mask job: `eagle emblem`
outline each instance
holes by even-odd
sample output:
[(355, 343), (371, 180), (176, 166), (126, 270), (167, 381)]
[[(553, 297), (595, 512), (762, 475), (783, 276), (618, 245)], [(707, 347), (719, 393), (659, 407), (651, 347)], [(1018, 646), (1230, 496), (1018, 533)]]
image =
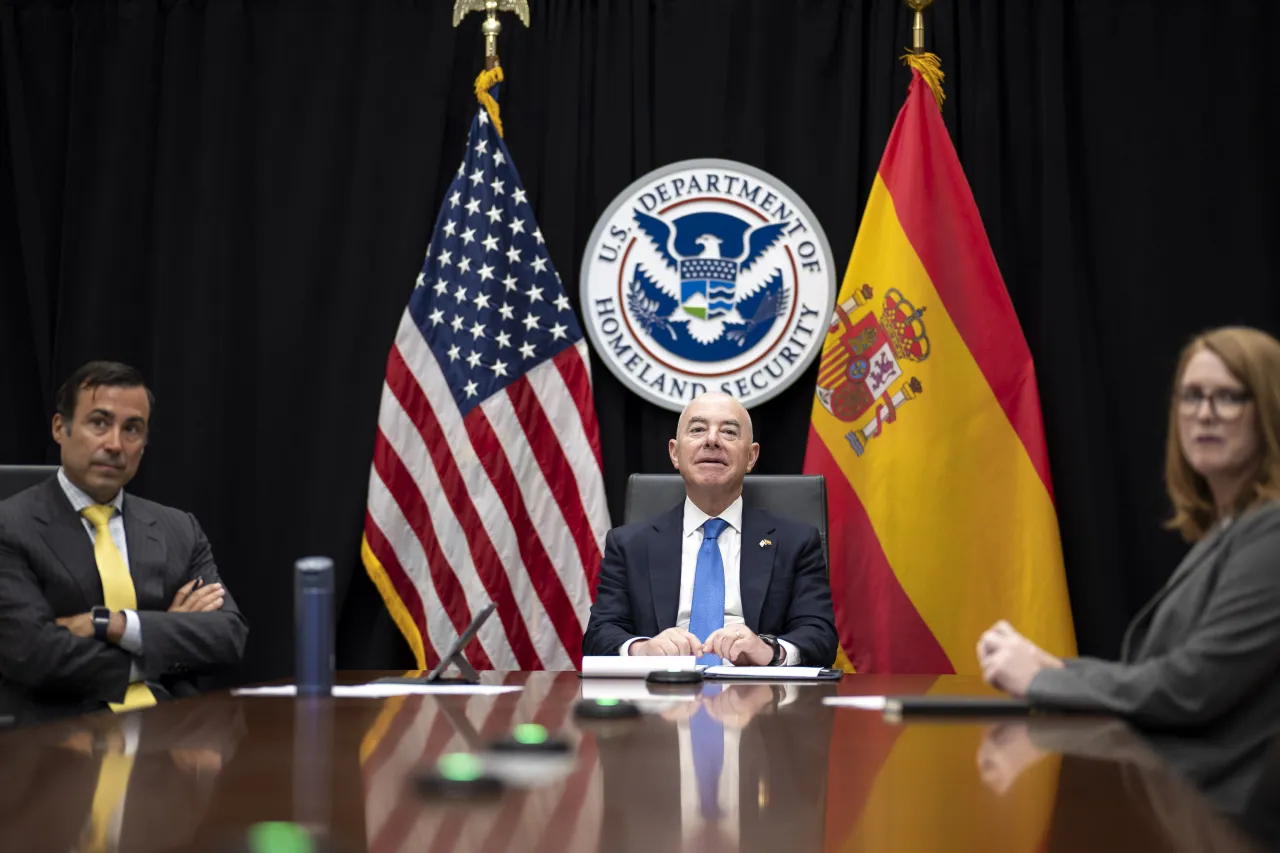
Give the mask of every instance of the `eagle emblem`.
[(739, 354), (761, 340), (779, 318), (789, 313), (791, 298), (784, 277), (785, 249), (779, 245), (787, 223), (777, 222), (755, 225), (732, 214), (705, 211), (683, 215), (668, 221), (633, 208), (633, 219), (647, 240), (638, 239), (634, 275), (628, 286), (628, 310), (643, 331), (659, 345), (681, 357), (697, 361), (715, 361)]
[(455, 0), (453, 15), (453, 26), (457, 27), (463, 18), (472, 11), (493, 13), (500, 12), (514, 12), (527, 28), (530, 24), (529, 8), (526, 0)]

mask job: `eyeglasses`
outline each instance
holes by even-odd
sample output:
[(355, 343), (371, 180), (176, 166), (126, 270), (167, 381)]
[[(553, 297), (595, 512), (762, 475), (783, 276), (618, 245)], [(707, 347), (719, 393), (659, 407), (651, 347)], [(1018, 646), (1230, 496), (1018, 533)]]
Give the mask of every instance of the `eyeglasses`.
[(1219, 389), (1207, 394), (1200, 388), (1191, 387), (1182, 390), (1177, 396), (1178, 411), (1185, 416), (1193, 416), (1198, 414), (1202, 403), (1207, 400), (1212, 414), (1223, 420), (1233, 420), (1239, 418), (1243, 412), (1246, 404), (1253, 398), (1248, 391), (1232, 389)]

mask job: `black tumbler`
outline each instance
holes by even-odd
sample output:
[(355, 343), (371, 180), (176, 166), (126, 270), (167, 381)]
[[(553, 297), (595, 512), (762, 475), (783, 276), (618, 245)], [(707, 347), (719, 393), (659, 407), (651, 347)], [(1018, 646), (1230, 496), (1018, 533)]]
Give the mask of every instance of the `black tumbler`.
[(297, 696), (331, 696), (334, 666), (334, 618), (333, 614), (334, 564), (330, 557), (306, 557), (295, 562), (296, 650)]

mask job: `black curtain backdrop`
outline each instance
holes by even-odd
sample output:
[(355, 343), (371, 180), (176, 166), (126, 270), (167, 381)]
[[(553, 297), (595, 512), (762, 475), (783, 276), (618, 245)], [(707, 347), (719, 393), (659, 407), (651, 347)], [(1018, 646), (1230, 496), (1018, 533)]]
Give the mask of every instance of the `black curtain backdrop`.
[[(386, 355), (475, 108), (471, 84), (483, 61), (477, 14), (454, 31), (449, 0), (0, 0), (0, 462), (56, 462), (49, 431), (53, 389), (83, 360), (114, 357), (141, 368), (157, 393), (153, 440), (132, 491), (196, 513), (253, 628), (241, 680), (283, 676), (292, 670), (292, 560), (302, 554), (333, 554), (339, 565), (341, 667), (399, 666), (409, 660), (358, 561), (366, 487)], [(1215, 324), (1245, 323), (1280, 331), (1276, 135), (1271, 55), (1278, 15), (1270, 2), (940, 0), (928, 15), (928, 41), (947, 71), (945, 115), (1036, 362), (1080, 649), (1114, 655), (1127, 619), (1166, 578), (1184, 547), (1159, 525), (1167, 510), (1160, 481), (1167, 399), (1175, 354), (1190, 334)], [(533, 0), (531, 30), (507, 16), (502, 41), (506, 137), (575, 308), (579, 262), (595, 219), (619, 190), (650, 169), (688, 157), (728, 157), (766, 170), (797, 190), (823, 224), (842, 269), (909, 74), (896, 59), (910, 39), (908, 13), (897, 0)], [(594, 372), (610, 511), (619, 518), (626, 475), (663, 469), (675, 417), (630, 395), (598, 363)], [(754, 410), (763, 474), (801, 470), (815, 369), (785, 393)]]

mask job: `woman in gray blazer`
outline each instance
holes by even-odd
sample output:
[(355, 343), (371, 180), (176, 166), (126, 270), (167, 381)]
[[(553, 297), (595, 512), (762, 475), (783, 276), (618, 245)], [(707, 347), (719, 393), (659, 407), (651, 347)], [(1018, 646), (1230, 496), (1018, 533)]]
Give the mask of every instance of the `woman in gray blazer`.
[(1175, 513), (1169, 524), (1195, 545), (1161, 590), (1139, 613), (1127, 629), (1119, 662), (1082, 657), (1063, 661), (1044, 652), (1003, 621), (982, 635), (977, 651), (985, 680), (994, 686), (1041, 706), (1117, 714), (1145, 728), (1175, 730), (1214, 740), (1226, 751), (1249, 752), (1280, 732), (1280, 342), (1263, 332), (1246, 328), (1220, 328), (1196, 337), (1182, 353), (1172, 394), (1166, 457), (1166, 482)]

